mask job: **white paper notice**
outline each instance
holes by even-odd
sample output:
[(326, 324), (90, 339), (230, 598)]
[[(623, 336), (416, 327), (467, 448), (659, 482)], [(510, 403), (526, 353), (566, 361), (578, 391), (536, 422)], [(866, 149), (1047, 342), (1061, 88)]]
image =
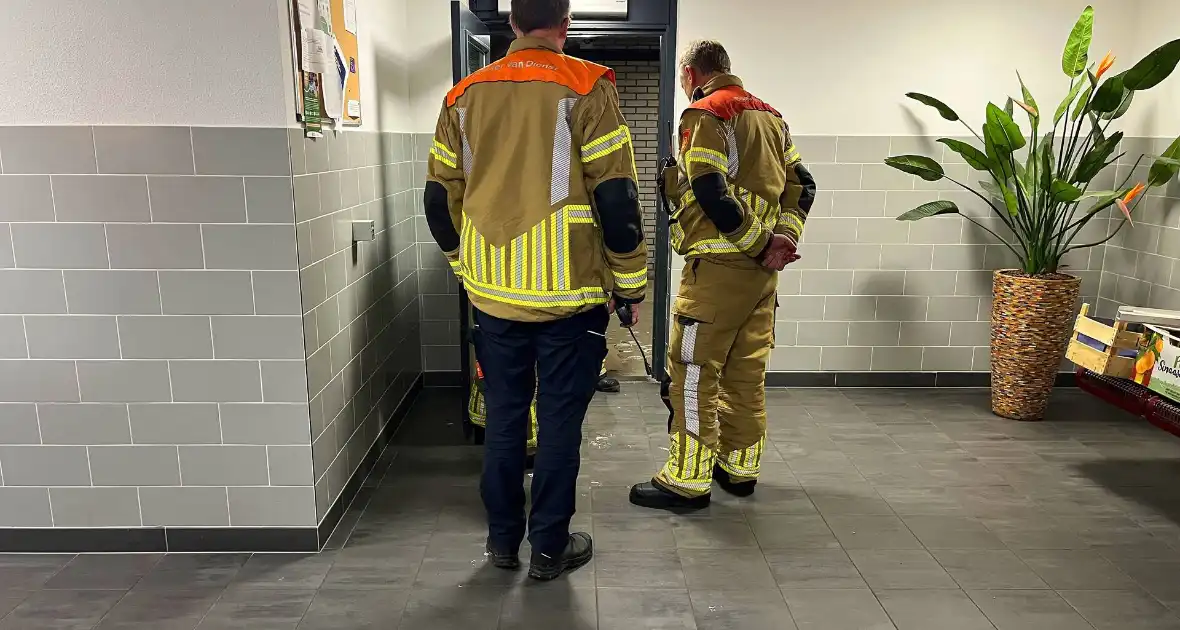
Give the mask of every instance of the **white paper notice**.
[(330, 0), (317, 0), (317, 18), (318, 20), (317, 27), (326, 32), (332, 33), (332, 14)]
[(333, 64), (331, 48), (331, 36), (317, 29), (302, 29), (302, 52), (301, 67), (304, 72), (326, 74), (333, 70)]
[(330, 55), (331, 66), (324, 76), (325, 80), (323, 85), (324, 99), (324, 113), (328, 117), (338, 121), (342, 118), (344, 109), (344, 91), (348, 72), (344, 56), (335, 38), (328, 35), (330, 46)]
[(357, 15), (356, 0), (344, 0), (344, 17), (345, 29), (352, 34), (357, 34)]
[(347, 103), (347, 113), (349, 117), (354, 118), (359, 118), (361, 110), (361, 103), (356, 100), (349, 100)]
[(314, 28), (316, 24), (316, 12), (317, 4), (316, 0), (297, 0), (298, 22), (301, 29), (308, 28)]

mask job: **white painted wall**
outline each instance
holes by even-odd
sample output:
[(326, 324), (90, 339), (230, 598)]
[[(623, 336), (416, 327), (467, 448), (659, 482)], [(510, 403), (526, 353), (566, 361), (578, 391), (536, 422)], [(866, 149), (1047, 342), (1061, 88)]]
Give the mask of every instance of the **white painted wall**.
[[(1062, 48), (1078, 15), (1089, 2), (1097, 10), (1093, 55), (1099, 57), (1112, 48), (1121, 56), (1115, 71), (1128, 67), (1144, 53), (1180, 34), (1180, 3), (1175, 0), (891, 0), (883, 3), (860, 0), (827, 0), (821, 3), (799, 0), (693, 0), (680, 3), (678, 40), (682, 49), (691, 39), (718, 38), (732, 54), (735, 72), (745, 78), (748, 88), (783, 110), (797, 135), (865, 135), (962, 134), (966, 130), (903, 98), (906, 91), (920, 91), (942, 98), (973, 124), (980, 125), (985, 104), (1020, 94), (1015, 72), (1018, 68), (1043, 107), (1055, 108), (1069, 87), (1060, 67)], [(1137, 101), (1125, 125), (1164, 136), (1180, 134), (1180, 108), (1176, 107), (1180, 76), (1174, 76), (1157, 93), (1143, 96), (1159, 105), (1147, 107)], [(687, 105), (682, 96), (677, 107)]]
[(291, 83), (281, 67), (284, 58), (285, 0), (100, 0), (3, 0), (0, 23), (0, 124), (108, 124), (286, 126)]
[(409, 0), (358, 0), (357, 6), (360, 29), (358, 36), (358, 63), (361, 73), (362, 129), (403, 132), (412, 131), (410, 87), (410, 70), (413, 51), (409, 37)]
[(429, 133), (434, 131), (444, 97), (453, 84), (451, 52), (451, 0), (413, 0), (409, 13), (410, 87), (413, 132)]

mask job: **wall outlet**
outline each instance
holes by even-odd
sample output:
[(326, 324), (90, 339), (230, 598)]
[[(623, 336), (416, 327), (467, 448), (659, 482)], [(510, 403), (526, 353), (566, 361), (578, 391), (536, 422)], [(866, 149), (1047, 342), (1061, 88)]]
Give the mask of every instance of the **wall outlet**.
[(352, 222), (352, 238), (353, 242), (371, 241), (375, 240), (375, 222), (372, 220), (356, 220)]

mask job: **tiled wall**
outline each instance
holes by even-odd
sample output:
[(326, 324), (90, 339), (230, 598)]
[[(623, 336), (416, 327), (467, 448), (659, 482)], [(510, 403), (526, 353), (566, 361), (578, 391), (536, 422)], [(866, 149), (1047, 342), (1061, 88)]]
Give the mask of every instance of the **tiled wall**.
[[(1154, 189), (1135, 211), (1133, 228), (1127, 224), (1105, 248), (1105, 262), (1099, 290), (1098, 313), (1112, 318), (1121, 304), (1180, 310), (1180, 182), (1173, 180), (1168, 186)], [(1124, 141), (1121, 151), (1127, 152), (1120, 160), (1119, 181), (1128, 173), (1140, 155), (1146, 153), (1159, 155), (1173, 139), (1132, 138)], [(1133, 181), (1146, 180), (1147, 172), (1142, 166), (1134, 176)], [(1117, 226), (1117, 219), (1109, 222), (1112, 230)]]
[[(421, 194), (414, 187), (412, 135), (348, 131), (313, 140), (292, 131), (295, 213), (311, 413), (312, 455), (318, 518), (322, 520), (422, 370), (419, 335), (418, 262), (414, 218)], [(375, 241), (353, 243), (352, 221), (374, 220), (377, 234)]]
[(427, 372), (457, 372), (461, 369), (459, 303), (459, 286), (444, 256), (430, 234), (425, 218), (422, 203), (422, 194), (426, 179), (427, 162), (433, 134), (414, 134), (414, 160), (413, 197), (419, 265), (419, 285), (421, 297), (421, 333), (423, 369)]
[(658, 109), (660, 68), (658, 60), (640, 61), (615, 61), (607, 63), (616, 71), (620, 105), (631, 132), (639, 182), (640, 200), (643, 210), (644, 233), (647, 241), (649, 274), (654, 272), (655, 243), (658, 212), (657, 191), (653, 184), (658, 164)]
[(316, 522), (287, 130), (168, 127), (78, 127), (0, 127), (0, 527), (313, 526)]

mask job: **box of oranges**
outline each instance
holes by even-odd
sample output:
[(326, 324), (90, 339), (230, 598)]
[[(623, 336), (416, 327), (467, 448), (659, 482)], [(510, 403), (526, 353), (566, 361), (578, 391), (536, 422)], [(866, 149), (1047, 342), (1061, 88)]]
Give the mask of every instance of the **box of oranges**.
[(1147, 325), (1147, 332), (1142, 339), (1133, 369), (1132, 380), (1163, 396), (1176, 401), (1180, 401), (1180, 338), (1173, 332), (1159, 327)]

